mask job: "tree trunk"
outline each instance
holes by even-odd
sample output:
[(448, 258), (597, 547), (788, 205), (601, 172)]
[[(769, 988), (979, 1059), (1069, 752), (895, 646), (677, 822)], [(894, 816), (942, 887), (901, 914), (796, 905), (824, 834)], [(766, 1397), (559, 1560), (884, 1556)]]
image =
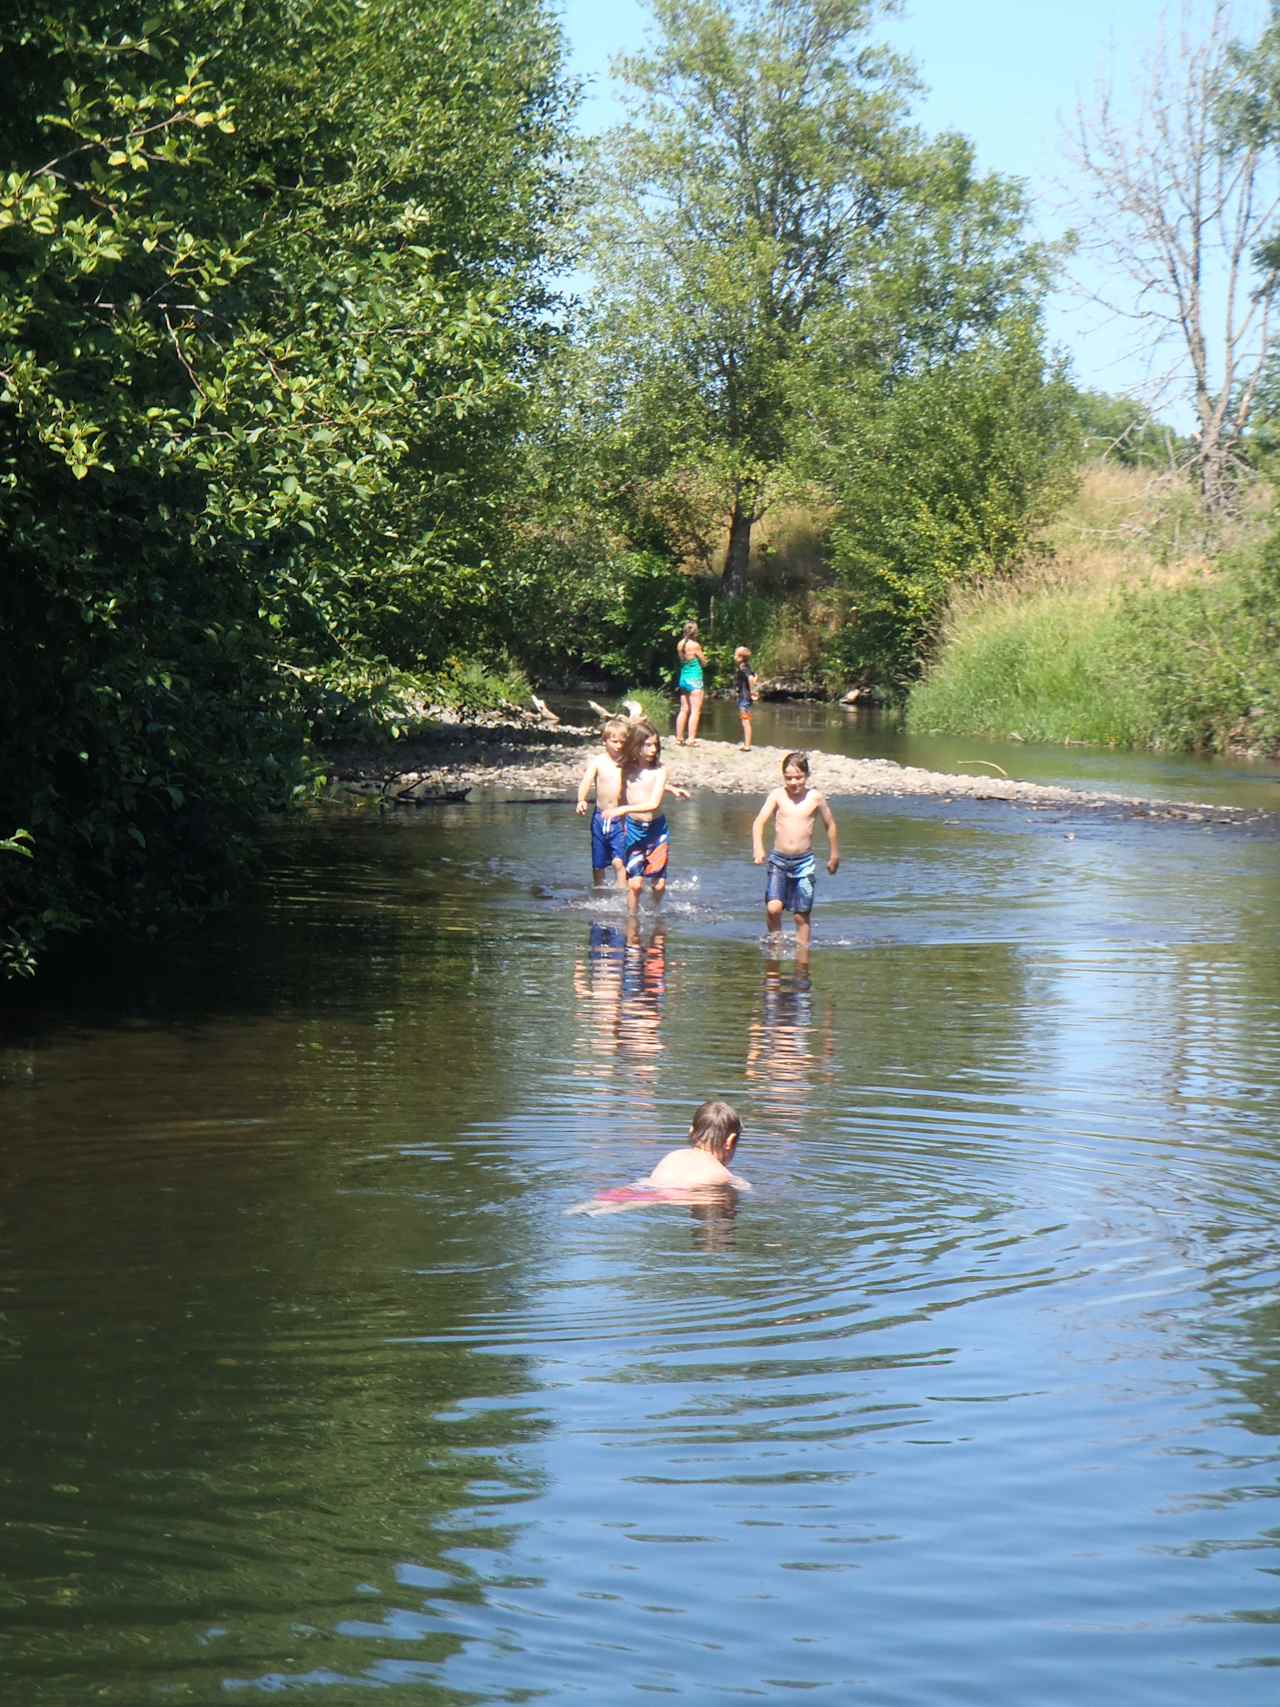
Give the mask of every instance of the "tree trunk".
[(746, 593), (751, 534), (754, 516), (744, 509), (740, 500), (735, 499), (730, 519), (729, 540), (721, 586), (723, 596), (736, 599), (744, 597)]
[(1202, 439), (1198, 459), (1198, 472), (1201, 495), (1207, 521), (1211, 525), (1222, 521), (1232, 508), (1233, 493), (1229, 473), (1227, 452), (1218, 438), (1207, 443)]

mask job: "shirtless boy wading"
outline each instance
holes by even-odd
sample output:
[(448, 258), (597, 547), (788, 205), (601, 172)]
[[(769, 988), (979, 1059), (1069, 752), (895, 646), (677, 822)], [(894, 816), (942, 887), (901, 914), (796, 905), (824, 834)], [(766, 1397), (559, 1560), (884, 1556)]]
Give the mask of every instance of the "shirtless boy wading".
[(806, 753), (789, 753), (783, 761), (783, 786), (772, 790), (752, 826), (754, 863), (765, 863), (764, 831), (770, 819), (776, 817), (773, 852), (769, 854), (766, 893), (766, 929), (771, 935), (779, 930), (784, 907), (794, 913), (798, 949), (809, 948), (816, 864), (812, 844), (815, 817), (821, 817), (828, 836), (827, 871), (834, 875), (839, 865), (838, 836), (835, 821), (824, 796), (809, 784), (809, 763)]

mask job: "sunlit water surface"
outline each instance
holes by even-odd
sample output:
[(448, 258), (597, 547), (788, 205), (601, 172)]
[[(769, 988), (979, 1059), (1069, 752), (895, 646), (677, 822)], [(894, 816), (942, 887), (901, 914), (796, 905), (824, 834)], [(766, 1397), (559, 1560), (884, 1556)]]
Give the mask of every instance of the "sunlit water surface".
[[(33, 1706), (251, 1700), (277, 1692), (316, 1704), (785, 1699), (1020, 1707), (1274, 1703), (1280, 1683), (1280, 1088), (1280, 870), (1274, 837), (1212, 825), (1107, 822), (980, 803), (838, 801), (845, 864), (820, 880), (811, 965), (761, 947), (760, 873), (749, 862), (750, 802), (706, 796), (672, 808), (674, 891), (630, 936), (617, 898), (588, 891), (586, 827), (565, 806), (474, 806), (315, 821), (277, 834), (261, 901), (175, 948), (85, 966), (67, 999), (0, 1015), (0, 1363), (0, 1699)], [(572, 1204), (646, 1172), (712, 1094), (738, 1105), (746, 1128), (736, 1165), (756, 1187), (737, 1201), (568, 1218)]]

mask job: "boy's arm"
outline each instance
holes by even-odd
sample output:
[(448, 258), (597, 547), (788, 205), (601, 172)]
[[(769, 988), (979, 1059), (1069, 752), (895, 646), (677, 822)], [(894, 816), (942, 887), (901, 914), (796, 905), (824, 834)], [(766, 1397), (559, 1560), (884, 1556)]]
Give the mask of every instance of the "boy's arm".
[(588, 763), (578, 788), (576, 811), (581, 815), (586, 813), (589, 808), (589, 796), (597, 775), (598, 763), (597, 758), (592, 758)]
[(819, 810), (827, 833), (828, 843), (828, 851), (827, 868), (829, 873), (835, 874), (839, 866), (838, 830), (834, 817), (824, 796), (820, 798)]
[(753, 859), (756, 864), (764, 863), (766, 857), (763, 836), (765, 827), (777, 809), (777, 790), (770, 793), (752, 825)]
[(758, 677), (754, 672), (750, 672), (748, 685), (750, 698), (754, 701), (758, 700), (759, 696), (758, 687)]

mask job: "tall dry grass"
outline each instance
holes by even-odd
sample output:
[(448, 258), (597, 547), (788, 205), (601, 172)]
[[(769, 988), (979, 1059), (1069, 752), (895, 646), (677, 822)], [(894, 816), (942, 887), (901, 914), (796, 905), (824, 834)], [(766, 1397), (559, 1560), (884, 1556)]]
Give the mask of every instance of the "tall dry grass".
[(1268, 657), (1250, 638), (1248, 604), (1261, 584), (1247, 562), (1271, 527), (1267, 494), (1255, 492), (1229, 527), (1217, 529), (1214, 550), (1207, 547), (1211, 534), (1191, 487), (1172, 478), (1154, 479), (1141, 471), (1103, 465), (1088, 469), (1076, 497), (1055, 522), (1039, 555), (1013, 580), (967, 589), (953, 597), (934, 664), (911, 694), (907, 715), (913, 727), (942, 733), (985, 734), (1029, 740), (1133, 746), (1226, 746), (1243, 719), (1262, 716), (1255, 702), (1271, 699)]

